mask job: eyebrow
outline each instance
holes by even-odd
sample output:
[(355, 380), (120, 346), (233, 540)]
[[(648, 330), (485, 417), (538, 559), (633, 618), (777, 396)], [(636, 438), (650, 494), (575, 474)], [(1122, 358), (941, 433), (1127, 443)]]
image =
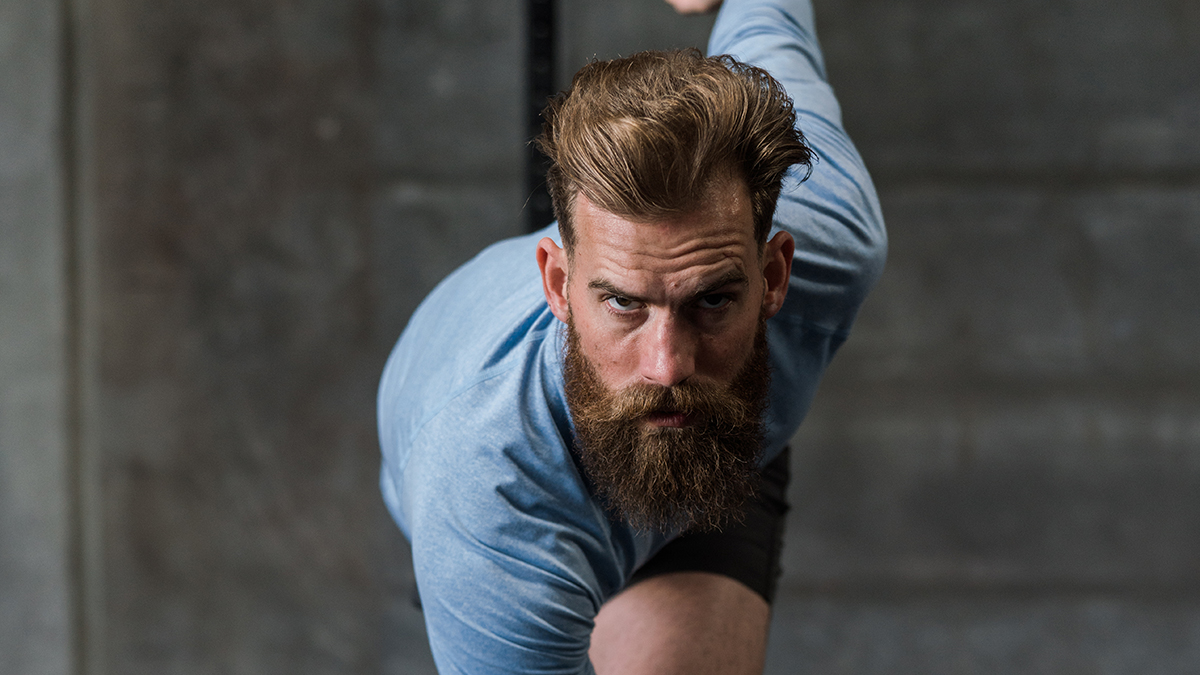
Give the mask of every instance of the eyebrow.
[[(730, 270), (714, 281), (702, 287), (691, 296), (695, 298), (699, 298), (713, 294), (725, 287), (734, 284), (743, 286), (748, 285), (749, 279), (742, 270)], [(598, 290), (616, 296), (641, 302), (643, 299), (620, 289), (607, 280), (601, 279), (594, 279), (588, 282), (589, 290)]]
[(589, 290), (599, 290), (615, 296), (637, 300), (639, 299), (619, 289), (609, 281), (602, 279), (594, 279), (588, 282)]
[(703, 287), (696, 292), (693, 297), (701, 297), (712, 294), (727, 286), (735, 284), (741, 286), (745, 286), (749, 284), (749, 280), (746, 274), (741, 270), (730, 270), (713, 282)]

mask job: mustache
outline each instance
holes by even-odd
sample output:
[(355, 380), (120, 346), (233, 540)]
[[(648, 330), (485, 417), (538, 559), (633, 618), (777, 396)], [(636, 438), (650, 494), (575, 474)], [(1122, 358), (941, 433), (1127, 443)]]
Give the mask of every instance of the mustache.
[(636, 420), (654, 413), (680, 413), (698, 418), (706, 427), (726, 427), (757, 413), (747, 401), (729, 395), (728, 387), (705, 383), (685, 383), (668, 387), (656, 385), (632, 385), (614, 394), (603, 409), (593, 411), (595, 421), (604, 423), (625, 422)]

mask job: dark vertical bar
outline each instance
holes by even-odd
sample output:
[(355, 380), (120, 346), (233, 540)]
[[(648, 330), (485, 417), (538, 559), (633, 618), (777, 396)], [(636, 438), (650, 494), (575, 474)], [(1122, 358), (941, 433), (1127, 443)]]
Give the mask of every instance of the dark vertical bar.
[[(555, 27), (555, 0), (528, 0), (528, 83), (527, 138), (531, 141), (541, 131), (541, 113), (549, 96), (554, 93)], [(546, 184), (548, 159), (529, 142), (527, 152), (526, 182), (528, 226), (531, 231), (541, 228), (554, 220), (551, 201)]]

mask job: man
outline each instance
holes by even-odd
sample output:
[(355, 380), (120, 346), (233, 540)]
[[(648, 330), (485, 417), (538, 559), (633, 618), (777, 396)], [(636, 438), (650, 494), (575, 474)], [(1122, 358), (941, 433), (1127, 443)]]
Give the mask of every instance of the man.
[(778, 564), (787, 472), (785, 447), (808, 409), (820, 375), (846, 336), (857, 308), (882, 267), (885, 237), (874, 188), (841, 125), (837, 103), (824, 79), (809, 0), (725, 0), (709, 48), (766, 70), (690, 52), (650, 53), (585, 67), (549, 109), (541, 145), (551, 159), (550, 186), (560, 227), (494, 245), (445, 279), (416, 311), (385, 368), (378, 408), (384, 463), (380, 482), (389, 510), (409, 539), (433, 655), (442, 673), (761, 673)]

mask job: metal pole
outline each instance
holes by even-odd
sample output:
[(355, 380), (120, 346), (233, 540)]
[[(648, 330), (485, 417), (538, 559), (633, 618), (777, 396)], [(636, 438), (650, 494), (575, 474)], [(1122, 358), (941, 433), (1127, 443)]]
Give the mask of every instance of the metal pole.
[[(531, 141), (541, 130), (541, 113), (548, 99), (555, 91), (555, 0), (528, 0), (528, 73), (527, 138)], [(528, 225), (530, 231), (540, 229), (554, 220), (551, 201), (546, 183), (548, 159), (530, 143), (527, 150), (526, 184)]]

